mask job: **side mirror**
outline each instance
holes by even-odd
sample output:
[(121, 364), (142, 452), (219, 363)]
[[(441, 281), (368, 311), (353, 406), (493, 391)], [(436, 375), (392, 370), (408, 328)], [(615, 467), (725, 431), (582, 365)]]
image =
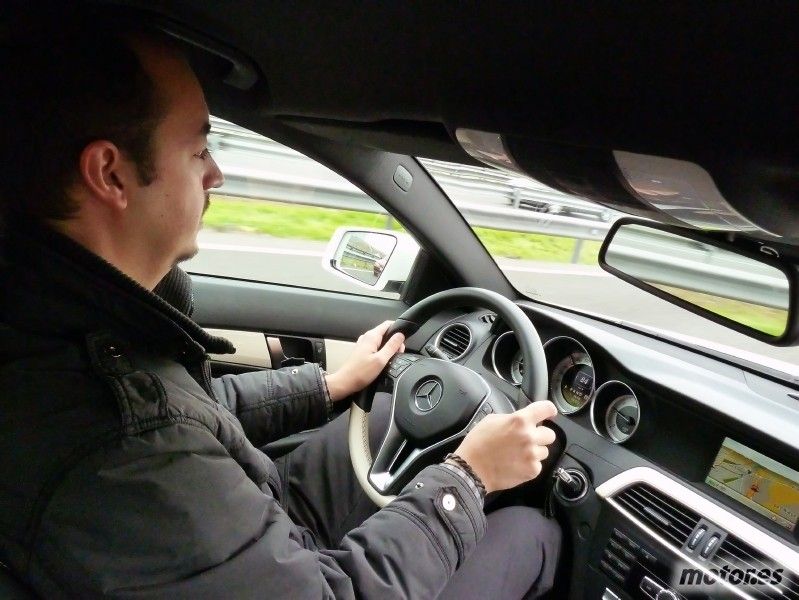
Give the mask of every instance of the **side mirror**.
[(790, 345), (799, 337), (796, 311), (797, 271), (791, 263), (780, 259), (778, 250), (764, 243), (760, 246), (749, 240), (737, 245), (702, 232), (627, 218), (618, 221), (611, 229), (600, 250), (599, 261), (602, 268), (639, 288), (701, 316), (737, 331), (775, 345)]
[(357, 284), (377, 291), (398, 292), (408, 277), (419, 251), (419, 246), (409, 234), (377, 229), (343, 227), (336, 230), (329, 243), (322, 258), (323, 266), (326, 270)]

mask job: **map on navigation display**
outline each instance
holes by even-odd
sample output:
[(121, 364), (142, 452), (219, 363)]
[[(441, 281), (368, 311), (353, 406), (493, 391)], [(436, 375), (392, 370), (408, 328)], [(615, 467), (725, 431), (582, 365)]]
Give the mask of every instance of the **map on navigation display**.
[(725, 438), (721, 448), (715, 459), (705, 482), (747, 506), (768, 517), (773, 521), (792, 531), (799, 519), (799, 473), (729, 438)]

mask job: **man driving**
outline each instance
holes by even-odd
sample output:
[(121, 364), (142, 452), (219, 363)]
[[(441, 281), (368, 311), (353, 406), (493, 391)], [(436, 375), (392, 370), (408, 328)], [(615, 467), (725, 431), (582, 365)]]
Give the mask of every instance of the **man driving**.
[[(535, 402), (510, 415), (490, 415), (469, 432), (450, 459), (423, 469), (389, 505), (378, 511), (359, 487), (350, 468), (346, 442), (346, 414), (332, 420), (335, 406), (373, 381), (404, 343), (401, 333), (382, 343), (390, 323), (380, 324), (360, 337), (347, 363), (328, 375), (316, 365), (211, 378), (207, 354), (233, 352), (230, 342), (210, 335), (191, 320), (190, 280), (175, 266), (198, 252), (197, 236), (211, 191), (224, 179), (208, 150), (209, 114), (200, 84), (182, 53), (168, 40), (139, 26), (122, 31), (117, 20), (70, 18), (13, 40), (4, 50), (4, 121), (2, 213), (4, 224), (0, 382), (5, 388), (0, 415), (2, 562), (41, 597), (198, 598), (517, 598), (538, 596), (552, 587), (560, 542), (559, 528), (530, 507), (514, 506), (484, 514), (484, 494), (510, 488), (538, 476), (556, 434), (542, 423), (556, 414), (550, 401)], [(273, 439), (325, 425), (296, 450), (275, 461), (258, 449)], [(373, 409), (373, 449), (388, 418), (386, 405)]]

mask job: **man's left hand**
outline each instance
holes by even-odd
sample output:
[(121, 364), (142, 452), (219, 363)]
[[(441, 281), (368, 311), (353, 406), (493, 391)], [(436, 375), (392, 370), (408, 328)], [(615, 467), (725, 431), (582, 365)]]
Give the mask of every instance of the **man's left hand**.
[(342, 400), (354, 393), (359, 391), (376, 379), (391, 358), (398, 352), (404, 352), (404, 335), (400, 333), (395, 334), (380, 348), (383, 338), (393, 321), (386, 321), (376, 327), (366, 332), (358, 338), (352, 353), (345, 363), (334, 373), (326, 375), (326, 381), (331, 398), (334, 402)]

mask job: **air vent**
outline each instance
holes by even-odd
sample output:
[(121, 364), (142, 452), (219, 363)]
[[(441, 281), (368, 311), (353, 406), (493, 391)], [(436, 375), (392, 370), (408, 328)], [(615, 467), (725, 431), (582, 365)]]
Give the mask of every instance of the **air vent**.
[(496, 321), (497, 315), (493, 313), (490, 313), (482, 315), (478, 318), (483, 322), (488, 324), (492, 324)]
[(616, 502), (660, 535), (667, 541), (674, 544), (678, 548), (683, 546), (700, 519), (700, 515), (653, 488), (643, 484), (636, 484), (615, 496)]
[(436, 346), (447, 355), (450, 360), (455, 360), (461, 357), (468, 349), (470, 345), (472, 337), (471, 331), (466, 325), (460, 324), (454, 324), (445, 328), (439, 336)]
[(777, 569), (783, 569), (779, 574), (770, 576), (767, 583), (760, 584), (759, 580), (756, 585), (748, 586), (743, 590), (753, 598), (759, 600), (771, 599), (778, 597), (788, 600), (799, 600), (799, 578), (795, 575), (742, 540), (732, 535), (728, 535), (710, 561), (714, 568), (733, 571), (738, 568), (745, 574), (749, 573), (750, 581), (753, 581), (754, 573), (758, 573), (765, 569), (771, 574)]

